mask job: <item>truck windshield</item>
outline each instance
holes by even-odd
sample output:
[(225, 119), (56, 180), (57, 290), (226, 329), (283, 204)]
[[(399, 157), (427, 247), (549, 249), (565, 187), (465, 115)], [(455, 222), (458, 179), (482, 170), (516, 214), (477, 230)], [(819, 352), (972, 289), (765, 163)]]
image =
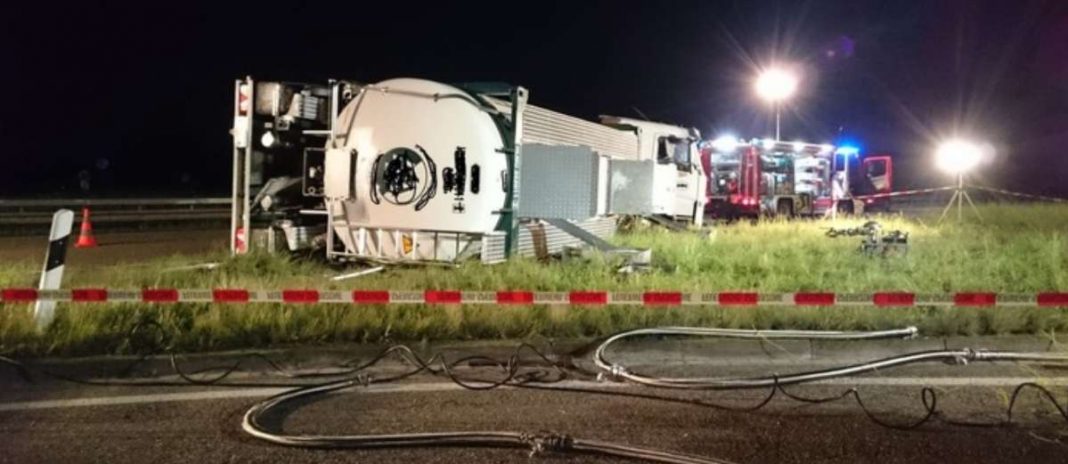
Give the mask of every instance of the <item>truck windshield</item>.
[(739, 180), (741, 165), (741, 161), (740, 154), (736, 152), (723, 153), (715, 152), (710, 155), (710, 163), (712, 170), (713, 181), (711, 190), (713, 195), (729, 195), (737, 192), (739, 188)]
[(657, 159), (660, 164), (665, 164), (674, 163), (681, 169), (689, 169), (691, 161), (691, 148), (692, 142), (688, 139), (671, 136), (667, 136), (658, 138), (658, 148)]
[(886, 175), (886, 163), (881, 161), (869, 161), (871, 162), (866, 162), (867, 174), (868, 177), (877, 177)]

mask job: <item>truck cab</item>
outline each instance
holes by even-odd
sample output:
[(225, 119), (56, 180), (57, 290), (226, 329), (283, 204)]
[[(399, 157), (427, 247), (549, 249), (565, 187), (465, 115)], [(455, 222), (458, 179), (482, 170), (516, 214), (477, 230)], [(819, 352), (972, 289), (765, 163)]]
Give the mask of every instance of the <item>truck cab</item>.
[(697, 146), (700, 141), (700, 133), (694, 128), (687, 128), (663, 123), (612, 116), (601, 116), (602, 124), (624, 130), (633, 131), (637, 137), (639, 161), (651, 162), (654, 166), (654, 201), (658, 214), (677, 220), (692, 222), (696, 225), (702, 225), (705, 202), (705, 174), (701, 164)]
[(861, 163), (859, 180), (855, 191), (857, 195), (863, 197), (864, 211), (879, 211), (890, 212), (890, 196), (871, 196), (888, 194), (892, 192), (893, 180), (893, 169), (892, 158), (888, 155), (882, 154), (863, 157)]

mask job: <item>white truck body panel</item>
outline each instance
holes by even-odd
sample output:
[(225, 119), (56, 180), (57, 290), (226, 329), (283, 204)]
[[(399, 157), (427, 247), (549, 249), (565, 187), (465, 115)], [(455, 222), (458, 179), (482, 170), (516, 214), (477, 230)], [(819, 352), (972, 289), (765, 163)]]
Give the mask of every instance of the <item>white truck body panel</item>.
[[(501, 212), (506, 207), (507, 145), (494, 117), (494, 110), (510, 115), (509, 102), (471, 94), (449, 85), (418, 79), (391, 79), (365, 88), (339, 112), (325, 158), (324, 197), (331, 228), (346, 250), (339, 255), (389, 260), (450, 261), (477, 254), (484, 246), (499, 239)], [(681, 127), (642, 121), (626, 121), (640, 129), (626, 130), (589, 121), (531, 105), (524, 106), (521, 144), (587, 146), (597, 153), (596, 213), (603, 215), (611, 211), (610, 165), (613, 160), (656, 161), (661, 137), (688, 139), (689, 163), (697, 162), (693, 132)], [(653, 168), (651, 199), (655, 214), (686, 217), (703, 211), (703, 185), (700, 167), (658, 163)]]

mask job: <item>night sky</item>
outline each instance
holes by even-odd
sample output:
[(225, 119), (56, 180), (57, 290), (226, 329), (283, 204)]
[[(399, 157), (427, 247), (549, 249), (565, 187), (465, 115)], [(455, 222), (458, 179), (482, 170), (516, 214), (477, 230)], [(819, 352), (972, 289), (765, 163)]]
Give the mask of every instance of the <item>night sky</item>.
[(821, 143), (846, 139), (860, 143), (865, 153), (892, 153), (900, 166), (898, 187), (948, 184), (946, 176), (931, 171), (930, 154), (938, 140), (956, 134), (994, 144), (998, 158), (975, 175), (981, 182), (1025, 192), (1068, 196), (1068, 1), (773, 1), (738, 0), (690, 2), (443, 2), (424, 5), (406, 2), (282, 3), (258, 2), (240, 6), (165, 2), (160, 6), (51, 2), (30, 2), (2, 7), (3, 113), (0, 123), (0, 196), (217, 196), (229, 192), (233, 79), (241, 77), (317, 82), (338, 78), (369, 82), (406, 75), (448, 82), (499, 81), (520, 84), (531, 90), (531, 103), (588, 118), (611, 113), (695, 126), (710, 138), (727, 132), (748, 138), (772, 135), (771, 110), (754, 97), (751, 83), (757, 68), (777, 61), (803, 69), (801, 89), (784, 114), (783, 138)]

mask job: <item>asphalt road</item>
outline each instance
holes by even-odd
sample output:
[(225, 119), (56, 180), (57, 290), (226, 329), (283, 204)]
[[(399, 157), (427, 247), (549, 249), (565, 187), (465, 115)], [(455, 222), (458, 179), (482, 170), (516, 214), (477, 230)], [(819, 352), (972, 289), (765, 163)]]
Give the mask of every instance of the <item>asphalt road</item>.
[[(935, 421), (912, 431), (893, 430), (873, 423), (852, 399), (817, 405), (806, 405), (778, 395), (764, 408), (754, 412), (737, 412), (677, 403), (603, 395), (506, 389), (478, 392), (460, 390), (441, 377), (419, 376), (400, 383), (360, 387), (293, 406), (269, 417), (266, 425), (276, 431), (303, 434), (354, 434), (476, 430), (545, 431), (744, 463), (881, 462), (888, 463), (983, 462), (1068, 462), (1068, 422), (1033, 391), (1021, 395), (1012, 427), (961, 427)], [(26, 383), (11, 368), (0, 373), (0, 436), (4, 436), (0, 462), (298, 462), (455, 463), (478, 462), (626, 462), (591, 456), (541, 454), (531, 460), (526, 449), (442, 448), (368, 450), (308, 450), (272, 445), (247, 435), (240, 428), (241, 417), (252, 404), (280, 390), (267, 388), (84, 386), (37, 377), (38, 383)], [(855, 379), (788, 388), (789, 393), (825, 397), (855, 386), (869, 409), (881, 420), (904, 424), (924, 416), (919, 388), (930, 384), (939, 394), (938, 410), (953, 420), (990, 422), (1004, 418), (1008, 395), (1016, 383), (1037, 379), (1053, 387), (1062, 406), (1067, 403), (1068, 369), (1055, 365), (998, 364), (958, 365), (932, 364), (878, 372)], [(676, 375), (752, 375), (822, 367), (904, 351), (948, 344), (1016, 349), (1044, 349), (1041, 340), (987, 338), (967, 340), (933, 340), (862, 345), (793, 343), (770, 347), (752, 343), (684, 343), (652, 341), (626, 346), (614, 355), (640, 371)], [(768, 391), (681, 393), (593, 380), (576, 372), (568, 385), (614, 392), (651, 393), (701, 399), (736, 407), (757, 404)], [(349, 358), (367, 359), (378, 348), (364, 346), (267, 353), (294, 372), (325, 369)], [(109, 377), (130, 360), (110, 358), (36, 363), (72, 375)], [(165, 359), (154, 359), (135, 368), (133, 381), (176, 380)], [(250, 369), (226, 380), (249, 383), (280, 380), (263, 362), (249, 362)], [(231, 363), (238, 354), (193, 357), (182, 363), (189, 370)], [(557, 360), (570, 361), (581, 371), (590, 367), (585, 353), (559, 344)], [(501, 346), (463, 346), (454, 349), (453, 360), (465, 353), (484, 353), (503, 359), (509, 351)], [(498, 376), (496, 368), (474, 366), (461, 368), (464, 374)], [(372, 375), (381, 377), (405, 368), (395, 361), (379, 366)]]
[[(77, 248), (73, 246), (78, 234), (77, 230), (71, 235), (71, 243), (67, 251), (67, 264), (73, 267), (83, 268), (91, 266), (142, 261), (148, 259), (180, 255), (200, 254), (227, 249), (227, 233), (225, 229), (191, 229), (178, 231), (156, 230), (140, 232), (117, 232), (96, 234), (99, 247), (92, 248)], [(0, 236), (0, 262), (27, 262), (38, 267), (43, 262), (48, 242), (46, 234), (39, 236)]]

